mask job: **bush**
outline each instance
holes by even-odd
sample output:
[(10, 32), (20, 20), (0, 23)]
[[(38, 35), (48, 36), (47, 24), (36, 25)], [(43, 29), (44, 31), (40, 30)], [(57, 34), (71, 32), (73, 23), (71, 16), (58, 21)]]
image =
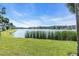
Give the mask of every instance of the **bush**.
[(2, 31), (5, 31), (7, 29), (3, 28), (2, 27)]
[(25, 37), (26, 38), (33, 38), (42, 39), (46, 39), (59, 40), (71, 40), (76, 41), (76, 32), (74, 31), (55, 31), (57, 32), (51, 31), (46, 32), (44, 31), (29, 31), (31, 32), (26, 32)]
[(55, 32), (54, 36), (55, 34), (55, 40), (62, 40), (62, 32), (56, 31), (58, 32)]

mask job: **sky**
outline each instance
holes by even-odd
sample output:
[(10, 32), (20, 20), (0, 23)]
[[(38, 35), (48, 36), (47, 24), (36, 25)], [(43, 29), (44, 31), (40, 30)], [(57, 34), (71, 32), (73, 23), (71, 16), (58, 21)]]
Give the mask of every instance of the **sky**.
[(75, 15), (69, 11), (66, 5), (67, 4), (61, 3), (7, 3), (3, 4), (5, 3), (0, 3), (0, 9), (3, 7), (7, 8), (6, 9), (6, 14), (4, 16), (8, 18), (9, 18), (10, 22), (11, 22), (17, 27), (32, 27), (43, 26), (47, 26), (62, 25), (75, 25), (76, 23), (75, 19)]

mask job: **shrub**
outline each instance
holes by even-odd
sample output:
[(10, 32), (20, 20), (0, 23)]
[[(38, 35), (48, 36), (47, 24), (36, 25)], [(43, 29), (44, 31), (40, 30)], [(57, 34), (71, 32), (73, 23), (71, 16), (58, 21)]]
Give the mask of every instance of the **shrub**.
[(46, 39), (59, 40), (71, 40), (76, 41), (76, 32), (74, 31), (54, 31), (56, 32), (52, 31), (47, 31), (49, 32), (43, 31), (29, 31), (31, 32), (26, 32), (25, 37), (26, 38), (33, 38), (42, 39)]
[(56, 31), (58, 32), (55, 32), (54, 36), (55, 34), (55, 40), (62, 40), (62, 32)]

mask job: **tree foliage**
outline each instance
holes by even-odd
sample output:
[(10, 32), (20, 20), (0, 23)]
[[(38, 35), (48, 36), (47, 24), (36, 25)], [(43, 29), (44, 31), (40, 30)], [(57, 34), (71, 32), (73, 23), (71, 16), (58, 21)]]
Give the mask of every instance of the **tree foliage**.
[(9, 19), (8, 18), (4, 18), (4, 22), (7, 23), (9, 23)]
[(73, 3), (67, 3), (67, 6), (70, 12), (75, 13), (75, 4)]
[(4, 30), (5, 28), (8, 29), (13, 27), (13, 23), (11, 23), (9, 22), (9, 18), (3, 16), (6, 14), (6, 8), (4, 6), (0, 11), (0, 23), (4, 25), (3, 28)]

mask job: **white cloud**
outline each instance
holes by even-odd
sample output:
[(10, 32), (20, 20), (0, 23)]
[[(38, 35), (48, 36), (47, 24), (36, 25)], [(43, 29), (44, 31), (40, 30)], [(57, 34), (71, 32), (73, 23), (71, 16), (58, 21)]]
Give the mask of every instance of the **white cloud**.
[(20, 20), (15, 20), (11, 19), (11, 21), (15, 26), (20, 27), (32, 27), (43, 26), (47, 26), (51, 25), (49, 26), (56, 25), (75, 25), (76, 23), (75, 16), (74, 15), (71, 15), (67, 16), (59, 18), (55, 18), (51, 17), (52, 18), (48, 17), (45, 18), (45, 16), (43, 17), (40, 18), (42, 19), (34, 20), (31, 19), (27, 20), (28, 19), (24, 20), (22, 20), (18, 21)]
[(27, 20), (29, 21), (25, 20), (24, 22), (24, 20), (20, 22), (19, 22), (16, 20), (11, 19), (11, 21), (9, 22), (11, 22), (17, 27), (36, 27), (42, 25), (41, 21), (37, 20)]
[(23, 24), (13, 19), (11, 19), (10, 22), (11, 22), (17, 27), (26, 27), (25, 24)]
[(53, 20), (56, 25), (76, 25), (76, 20), (74, 15), (71, 15), (61, 18), (54, 20), (52, 18), (52, 22)]
[(64, 20), (62, 21), (58, 21), (54, 22), (54, 25), (76, 25), (76, 21), (74, 20)]
[(41, 17), (41, 21), (45, 22), (43, 23), (48, 23), (48, 25), (76, 25), (75, 15), (68, 15), (68, 16), (57, 18), (45, 16), (41, 16), (40, 19)]
[(69, 20), (73, 18), (75, 19), (75, 16), (73, 15), (69, 15), (67, 16), (62, 17), (58, 18), (56, 18), (52, 19), (54, 18), (50, 19), (50, 21), (58, 21)]
[(27, 21), (23, 21), (23, 22), (26, 26), (27, 27), (36, 27), (42, 25), (42, 22), (39, 20), (29, 20)]
[(21, 13), (16, 11), (17, 10), (13, 10), (13, 14), (17, 16), (17, 17), (21, 17), (27, 15), (25, 13)]

